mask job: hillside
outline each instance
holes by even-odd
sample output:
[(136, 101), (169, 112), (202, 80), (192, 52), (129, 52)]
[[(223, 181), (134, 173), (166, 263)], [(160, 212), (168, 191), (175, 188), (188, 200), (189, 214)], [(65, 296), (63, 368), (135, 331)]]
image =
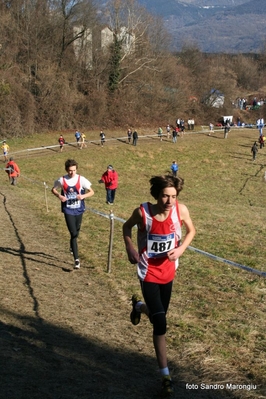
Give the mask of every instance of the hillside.
[(138, 0), (139, 3), (145, 7), (151, 12), (164, 16), (175, 15), (183, 25), (184, 19), (190, 14), (197, 16), (197, 15), (208, 16), (210, 12), (212, 13), (235, 6), (239, 6), (246, 3), (248, 0), (224, 0), (220, 1), (214, 0), (170, 0), (165, 3), (159, 0)]

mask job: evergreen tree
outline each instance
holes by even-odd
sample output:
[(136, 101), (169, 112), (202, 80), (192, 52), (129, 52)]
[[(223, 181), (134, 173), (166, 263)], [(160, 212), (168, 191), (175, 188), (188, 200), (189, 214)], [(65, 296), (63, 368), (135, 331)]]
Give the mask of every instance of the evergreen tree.
[(108, 87), (111, 92), (113, 92), (118, 89), (120, 75), (121, 71), (120, 64), (122, 56), (122, 45), (121, 40), (118, 39), (116, 34), (114, 40), (114, 42), (111, 51), (110, 65), (110, 69)]

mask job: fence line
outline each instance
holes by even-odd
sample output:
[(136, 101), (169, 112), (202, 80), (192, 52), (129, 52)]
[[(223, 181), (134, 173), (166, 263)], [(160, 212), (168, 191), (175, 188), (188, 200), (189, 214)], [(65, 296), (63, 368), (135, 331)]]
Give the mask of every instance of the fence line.
[[(241, 269), (261, 276), (262, 277), (266, 277), (266, 272), (261, 271), (241, 264), (222, 258), (215, 255), (188, 245), (188, 249), (215, 260), (218, 261), (222, 262)], [(86, 207), (86, 210), (88, 210), (94, 213), (107, 218), (110, 220), (111, 216), (106, 214), (103, 212), (98, 211), (92, 208)], [(123, 223), (127, 220), (121, 219), (123, 218), (115, 217), (111, 210), (112, 219)]]
[[(217, 261), (233, 266), (260, 276), (262, 277), (266, 277), (266, 272), (261, 271), (241, 264), (228, 260), (207, 252), (191, 246), (187, 246), (189, 250), (193, 251)], [(107, 271), (110, 272), (111, 268), (112, 246), (113, 242), (114, 220), (124, 223), (126, 220), (122, 218), (115, 216), (112, 211), (108, 214), (90, 207), (85, 207), (85, 209), (93, 213), (106, 218), (110, 220), (110, 230), (109, 245), (108, 260)], [(44, 193), (46, 209), (48, 213), (48, 201), (46, 191), (48, 187), (45, 182), (40, 183), (40, 182), (29, 179), (25, 176), (22, 176), (33, 184), (38, 184), (44, 188)], [(1, 168), (4, 170), (6, 168)]]
[(230, 265), (230, 266), (234, 266), (242, 269), (246, 271), (251, 272), (255, 274), (259, 275), (263, 277), (266, 277), (266, 272), (261, 271), (244, 265), (225, 259), (212, 254), (193, 247), (191, 246), (190, 246), (187, 248), (195, 252), (196, 252), (213, 259)]

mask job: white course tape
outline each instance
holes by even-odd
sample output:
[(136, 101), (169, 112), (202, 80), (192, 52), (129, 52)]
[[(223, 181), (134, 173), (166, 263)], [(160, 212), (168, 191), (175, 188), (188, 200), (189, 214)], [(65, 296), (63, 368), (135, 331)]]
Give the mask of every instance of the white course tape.
[[(266, 277), (266, 272), (261, 271), (229, 260), (222, 258), (212, 254), (193, 247), (188, 245), (188, 249), (201, 254), (202, 255), (206, 256), (215, 260), (218, 261), (228, 264), (231, 266), (237, 267), (249, 272), (259, 275), (263, 277)], [(86, 207), (86, 209), (92, 212), (100, 215), (109, 219), (111, 215), (108, 215), (102, 212), (89, 208)], [(125, 221), (124, 219), (113, 216), (114, 219), (124, 223)]]

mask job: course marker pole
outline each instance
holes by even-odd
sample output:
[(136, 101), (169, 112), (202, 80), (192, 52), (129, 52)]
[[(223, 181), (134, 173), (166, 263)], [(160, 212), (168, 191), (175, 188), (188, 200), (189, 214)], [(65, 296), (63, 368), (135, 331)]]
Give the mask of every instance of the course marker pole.
[(114, 215), (112, 210), (111, 209), (109, 217), (110, 221), (110, 233), (109, 244), (108, 259), (107, 272), (110, 273), (111, 271), (112, 253), (113, 243), (114, 225)]
[(45, 199), (47, 214), (49, 212), (48, 207), (48, 206), (47, 191), (46, 191), (48, 187), (46, 184), (46, 182), (44, 182), (45, 197)]

